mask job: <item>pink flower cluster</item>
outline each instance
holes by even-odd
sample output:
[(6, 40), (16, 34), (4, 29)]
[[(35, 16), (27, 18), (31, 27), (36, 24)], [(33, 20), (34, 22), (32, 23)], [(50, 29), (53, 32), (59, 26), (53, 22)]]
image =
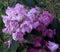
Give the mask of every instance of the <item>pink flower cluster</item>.
[[(4, 33), (11, 34), (13, 39), (16, 41), (19, 40), (17, 41), (24, 42), (25, 39), (24, 38), (25, 32), (29, 33), (34, 29), (35, 29), (40, 32), (42, 32), (42, 36), (48, 36), (49, 38), (53, 38), (56, 33), (56, 30), (54, 29), (47, 29), (47, 27), (50, 23), (51, 25), (52, 20), (53, 22), (54, 16), (47, 11), (43, 11), (42, 15), (40, 12), (40, 8), (38, 7), (37, 7), (30, 9), (25, 8), (24, 6), (18, 3), (18, 4), (15, 5), (15, 7), (8, 7), (6, 11), (6, 15), (2, 15), (2, 18), (5, 25), (5, 28), (3, 30)], [(48, 46), (47, 47), (52, 51), (50, 52), (54, 52), (58, 47), (58, 45), (54, 43), (49, 41), (48, 44)], [(32, 48), (28, 50), (31, 50), (28, 52), (46, 52), (46, 50), (44, 49), (37, 50), (37, 49)], [(37, 39), (37, 41), (36, 39), (34, 45), (37, 46), (42, 46), (40, 44), (40, 40)], [(50, 46), (51, 45), (53, 46)]]

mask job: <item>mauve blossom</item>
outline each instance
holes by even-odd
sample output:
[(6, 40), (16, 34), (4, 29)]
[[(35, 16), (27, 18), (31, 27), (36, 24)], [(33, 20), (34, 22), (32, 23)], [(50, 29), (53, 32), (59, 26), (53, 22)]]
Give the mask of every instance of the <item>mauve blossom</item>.
[(56, 34), (56, 29), (51, 30), (53, 29), (46, 29), (43, 33), (42, 31), (43, 35), (44, 36), (48, 36), (49, 38), (53, 38)]
[(40, 24), (37, 20), (36, 22), (33, 22), (33, 28), (36, 29), (39, 25)]
[(30, 11), (28, 11), (27, 16), (28, 17), (32, 20), (30, 21), (34, 21), (35, 18), (38, 17), (38, 16), (40, 12), (40, 8), (39, 7), (35, 7), (35, 8), (30, 9)]
[(21, 42), (24, 40), (23, 36), (25, 35), (18, 29), (15, 33), (12, 34), (12, 37), (16, 42), (17, 40)]
[(41, 45), (39, 41), (35, 41), (34, 43), (34, 47), (40, 47)]
[(29, 22), (31, 21), (24, 21), (20, 26), (21, 30), (24, 34), (26, 32), (30, 33), (32, 31), (33, 27), (32, 28), (32, 23)]
[(5, 27), (9, 26), (10, 21), (10, 17), (8, 16), (2, 15), (2, 18), (5, 25)]
[(12, 34), (12, 32), (10, 28), (8, 27), (7, 27), (2, 30), (3, 32), (8, 34)]
[[(27, 10), (22, 6), (24, 5), (16, 4), (15, 8), (9, 7), (7, 8), (6, 13), (11, 19), (12, 20), (16, 20), (20, 22), (24, 17), (24, 16), (27, 12)], [(17, 9), (18, 9), (18, 10), (17, 11)], [(22, 14), (23, 13), (25, 14)]]
[[(17, 13), (21, 13), (19, 14), (25, 15), (28, 11), (25, 7), (24, 5), (18, 3), (16, 4), (14, 9), (15, 9)], [(18, 9), (18, 10), (17, 11), (17, 9)]]
[(31, 10), (27, 13), (30, 14), (39, 14), (40, 12), (40, 8), (38, 7), (37, 7), (30, 9)]
[(43, 14), (42, 13), (39, 19), (41, 23), (42, 22), (45, 26), (49, 26), (47, 25), (51, 24), (52, 20), (53, 22), (54, 16), (47, 11), (44, 11)]
[(4, 42), (4, 44), (8, 45), (8, 48), (10, 48), (11, 43), (10, 39), (9, 41)]
[(11, 17), (15, 15), (16, 13), (17, 12), (13, 9), (15, 8), (9, 7), (7, 7), (6, 14)]
[(56, 52), (56, 51), (59, 47), (59, 45), (53, 42), (49, 41), (48, 40), (47, 46), (51, 52)]
[(36, 29), (39, 31), (44, 32), (46, 30), (46, 26), (41, 23), (39, 23), (38, 27)]
[(33, 45), (35, 46), (33, 47), (40, 47), (41, 45), (41, 41), (42, 41), (41, 37), (37, 37), (33, 39), (35, 40)]
[(20, 22), (26, 17), (23, 16), (25, 15), (17, 14), (13, 16), (12, 15), (11, 20), (14, 21), (14, 20)]
[(12, 34), (12, 32), (16, 31), (17, 28), (18, 30), (19, 26), (18, 22), (15, 21), (11, 22), (13, 21), (9, 22), (9, 24), (7, 21), (8, 25), (7, 23), (6, 28), (3, 29), (4, 34), (5, 33)]
[(11, 21), (10, 23), (10, 27), (13, 32), (17, 30), (16, 29), (20, 28), (19, 27), (19, 23), (16, 21)]
[(36, 29), (40, 24), (38, 17), (35, 17), (32, 25), (33, 25), (33, 28)]
[(26, 8), (22, 5), (18, 3), (17, 3), (15, 7), (14, 8), (12, 7), (8, 7), (6, 11), (6, 14), (10, 16), (10, 15), (13, 16), (17, 14), (15, 13), (19, 14), (19, 13), (24, 15), (25, 13), (26, 15), (27, 9), (24, 9)]

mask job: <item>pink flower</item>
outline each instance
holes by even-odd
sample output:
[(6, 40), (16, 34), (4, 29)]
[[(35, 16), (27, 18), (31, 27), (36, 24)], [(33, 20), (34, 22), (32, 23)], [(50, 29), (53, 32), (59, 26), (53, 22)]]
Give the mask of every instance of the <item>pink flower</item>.
[(27, 8), (26, 10), (25, 7), (23, 5), (17, 4), (16, 5), (14, 8), (10, 7), (7, 8), (6, 13), (11, 19), (9, 20), (17, 20), (19, 22), (23, 19), (27, 12)]
[(28, 11), (27, 16), (27, 17), (31, 19), (32, 23), (36, 17), (37, 18), (40, 13), (40, 8), (38, 7), (36, 7), (29, 10), (31, 11)]
[(56, 29), (51, 30), (53, 29), (47, 29), (43, 32), (43, 36), (48, 36), (49, 38), (53, 38), (56, 33)]
[(11, 21), (16, 21), (20, 22), (25, 18), (24, 15), (18, 14), (15, 15), (11, 17)]
[(10, 28), (8, 27), (7, 27), (2, 30), (3, 32), (8, 34), (12, 34), (12, 32)]
[(35, 17), (33, 23), (33, 28), (36, 29), (40, 24), (39, 19), (38, 21), (38, 17)]
[(34, 7), (36, 8), (29, 9), (31, 10), (27, 13), (32, 14), (39, 14), (40, 12), (40, 8), (38, 7)]
[(59, 45), (53, 42), (48, 41), (48, 45), (47, 46), (50, 50), (52, 52), (56, 52), (57, 48), (58, 50)]
[(41, 23), (39, 23), (38, 27), (36, 29), (39, 31), (44, 32), (46, 30), (46, 26), (45, 26)]
[(21, 42), (24, 40), (23, 36), (25, 35), (18, 29), (15, 33), (12, 34), (12, 37), (16, 42), (17, 40)]
[(54, 16), (51, 14), (47, 12), (49, 11), (44, 11), (42, 15), (41, 15), (39, 19), (41, 23), (42, 22), (45, 26), (49, 26), (47, 25), (51, 24), (52, 20), (53, 22)]
[(15, 7), (14, 8), (12, 7), (8, 7), (6, 11), (6, 14), (10, 16), (15, 16), (13, 15), (20, 14), (25, 15), (27, 13), (27, 9), (24, 9), (26, 8), (22, 5), (18, 3), (17, 3)]
[(40, 47), (41, 45), (41, 37), (37, 37), (35, 38), (34, 47)]
[(2, 15), (2, 18), (5, 25), (5, 27), (9, 26), (10, 21), (10, 17), (8, 16)]
[(14, 32), (19, 28), (19, 23), (16, 21), (11, 21), (10, 24), (11, 31)]
[(33, 22), (33, 28), (36, 29), (39, 25), (40, 24), (37, 20), (36, 22)]
[(15, 8), (9, 7), (8, 7), (6, 11), (6, 14), (9, 16), (14, 16), (16, 12), (14, 9)]
[(3, 32), (6, 33), (11, 34), (16, 31), (17, 28), (18, 30), (19, 26), (18, 22), (14, 21), (13, 22), (11, 21), (9, 22), (7, 22), (6, 28), (3, 29)]
[(19, 14), (25, 15), (28, 11), (24, 6), (24, 5), (18, 3), (16, 4), (14, 9), (15, 9), (17, 13), (21, 13)]
[(21, 30), (24, 34), (26, 32), (30, 33), (32, 30), (33, 29), (32, 24), (30, 21), (24, 21), (20, 26)]

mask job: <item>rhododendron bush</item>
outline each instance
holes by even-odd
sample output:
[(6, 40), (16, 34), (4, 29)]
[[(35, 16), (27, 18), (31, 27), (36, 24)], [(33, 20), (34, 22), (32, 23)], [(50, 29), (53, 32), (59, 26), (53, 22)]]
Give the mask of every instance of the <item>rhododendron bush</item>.
[(3, 41), (3, 45), (6, 47), (2, 50), (6, 49), (6, 52), (58, 52), (58, 51), (60, 44), (60, 39), (58, 38), (60, 31), (60, 27), (59, 26), (60, 24), (58, 20), (54, 14), (53, 14), (47, 10), (45, 10), (41, 8), (38, 6), (36, 6), (29, 8), (26, 6), (22, 4), (18, 3), (16, 3), (16, 5), (14, 7), (8, 6), (6, 10), (4, 11), (6, 11), (5, 14), (3, 14), (1, 15), (3, 23), (4, 23), (4, 29), (3, 27), (2, 31), (7, 38), (8, 35), (8, 39), (4, 39)]

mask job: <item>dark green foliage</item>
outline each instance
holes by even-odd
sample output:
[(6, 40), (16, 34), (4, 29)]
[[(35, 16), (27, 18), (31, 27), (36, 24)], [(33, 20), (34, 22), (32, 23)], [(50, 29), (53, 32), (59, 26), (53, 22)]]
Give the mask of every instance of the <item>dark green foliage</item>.
[(31, 34), (26, 33), (26, 35), (24, 37), (25, 39), (31, 42), (35, 42), (34, 41), (32, 37)]
[(16, 51), (17, 52), (27, 52), (27, 49), (25, 45), (22, 45), (20, 44)]
[(55, 29), (56, 29), (56, 36), (54, 40), (56, 42), (60, 44), (60, 23), (57, 18), (55, 18), (51, 25), (53, 25), (51, 27)]
[(41, 36), (42, 33), (38, 31), (35, 29), (33, 29), (31, 33), (33, 35), (37, 36)]

